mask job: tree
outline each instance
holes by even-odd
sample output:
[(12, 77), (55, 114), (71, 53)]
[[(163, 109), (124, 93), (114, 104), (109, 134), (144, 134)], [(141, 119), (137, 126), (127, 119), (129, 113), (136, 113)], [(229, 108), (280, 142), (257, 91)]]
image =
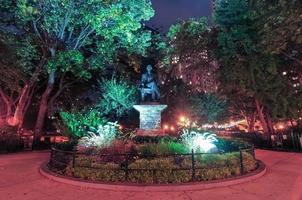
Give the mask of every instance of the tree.
[(301, 14), (302, 10), (302, 6), (300, 2), (295, 0), (291, 0), (287, 1), (281, 0), (270, 2), (271, 1), (254, 0), (252, 4), (254, 11), (254, 15), (257, 20), (257, 25), (259, 33), (259, 37), (260, 41), (258, 47), (262, 49), (266, 52), (275, 55), (282, 60), (278, 72), (284, 76), (289, 84), (286, 95), (288, 99), (287, 108), (284, 112), (288, 119), (297, 119), (302, 109), (301, 107), (302, 95), (301, 97), (302, 83), (302, 31), (300, 27), (302, 22), (302, 18)]
[[(278, 71), (280, 68), (280, 59), (274, 55), (260, 47), (260, 32), (257, 25), (259, 21), (254, 15), (253, 8), (248, 1), (234, 0), (229, 1), (223, 0), (217, 1), (215, 13), (215, 21), (219, 29), (218, 40), (218, 47), (216, 53), (222, 67), (220, 77), (221, 85), (224, 86), (228, 85), (240, 90), (241, 94), (254, 100), (258, 116), (265, 132), (274, 133), (273, 120), (281, 116), (288, 107), (289, 98), (288, 97), (290, 86)], [(232, 93), (227, 93), (228, 96), (233, 95)]]
[(71, 82), (65, 80), (67, 75), (72, 77), (72, 81), (79, 79), (89, 79), (91, 75), (90, 71), (104, 67), (104, 64), (112, 62), (117, 54), (118, 50), (122, 49), (129, 53), (144, 53), (145, 48), (149, 45), (150, 33), (146, 31), (142, 31), (142, 22), (150, 19), (154, 13), (149, 0), (143, 0), (135, 1), (128, 0), (108, 1), (90, 0), (92, 1), (76, 0), (57, 0), (35, 1), (21, 0), (17, 2), (17, 15), (24, 28), (29, 32), (33, 33), (39, 42), (40, 48), (45, 50), (47, 53), (44, 57), (49, 59), (45, 68), (48, 77), (47, 85), (40, 99), (39, 108), (35, 130), (36, 137), (40, 136), (44, 123), (45, 117), (49, 104), (54, 101)]
[(1, 71), (2, 73), (0, 78), (1, 84), (1, 96), (5, 99), (7, 110), (6, 122), (12, 125), (19, 125), (19, 129), (22, 126), (25, 113), (31, 102), (31, 97), (34, 93), (39, 72), (45, 61), (44, 59), (41, 59), (41, 54), (38, 50), (31, 35), (26, 35), (21, 25), (17, 22), (16, 13), (17, 9), (15, 1), (2, 0), (0, 7), (0, 37), (2, 49), (1, 50)]
[(302, 6), (300, 1), (294, 0), (281, 0), (273, 1), (253, 0), (251, 4), (254, 8), (254, 14), (257, 18), (261, 39), (260, 45), (268, 52), (278, 55), (285, 58), (287, 60), (293, 62), (301, 68), (302, 62), (302, 56), (301, 52), (302, 44), (302, 31), (300, 27), (301, 26), (302, 18), (301, 14), (302, 10)]
[(226, 112), (227, 104), (226, 100), (223, 99), (217, 96), (216, 94), (212, 93), (202, 93), (200, 94), (196, 94), (194, 95), (190, 98), (191, 110), (192, 113), (199, 118), (199, 122), (200, 121), (211, 123), (215, 122), (215, 121), (220, 119), (225, 112)]
[(1, 87), (1, 96), (5, 101), (7, 105), (7, 111), (6, 122), (14, 126), (19, 125), (19, 128), (22, 128), (24, 116), (31, 102), (32, 97), (35, 91), (39, 77), (40, 72), (42, 67), (45, 62), (41, 55), (38, 51), (37, 47), (34, 43), (33, 39), (29, 36), (23, 35), (15, 35), (7, 34), (7, 32), (1, 32), (1, 44), (3, 48), (1, 52), (1, 66), (2, 76), (0, 77)]
[(215, 73), (218, 68), (218, 66), (209, 50), (212, 46), (213, 41), (212, 40), (214, 32), (211, 31), (207, 24), (206, 18), (201, 18), (197, 20), (193, 19), (183, 21), (171, 26), (166, 37), (167, 41), (158, 43), (159, 50), (164, 50), (164, 55), (160, 63), (161, 75), (161, 79), (164, 83), (172, 79), (181, 79), (185, 84), (189, 85), (192, 91), (203, 92), (212, 92), (217, 90), (217, 83), (215, 77)]

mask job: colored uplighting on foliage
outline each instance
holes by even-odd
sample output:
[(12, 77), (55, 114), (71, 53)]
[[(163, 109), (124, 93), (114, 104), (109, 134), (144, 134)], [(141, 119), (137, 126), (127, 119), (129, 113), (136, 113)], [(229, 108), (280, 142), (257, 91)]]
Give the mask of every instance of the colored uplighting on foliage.
[(215, 144), (213, 143), (217, 142), (217, 137), (215, 134), (206, 132), (204, 133), (196, 131), (190, 131), (187, 129), (183, 129), (183, 133), (181, 136), (182, 140), (186, 145), (187, 147), (191, 149), (195, 152), (200, 152), (204, 153), (211, 152), (216, 152), (217, 150), (217, 148)]

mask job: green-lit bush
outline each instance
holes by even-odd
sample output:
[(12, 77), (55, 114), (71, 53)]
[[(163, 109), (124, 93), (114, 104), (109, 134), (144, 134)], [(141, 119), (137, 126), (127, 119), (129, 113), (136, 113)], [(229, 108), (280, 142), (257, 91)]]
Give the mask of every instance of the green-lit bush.
[(215, 144), (220, 151), (223, 152), (228, 152), (239, 151), (239, 149), (251, 148), (251, 145), (246, 142), (242, 141), (242, 140), (219, 138), (218, 137), (216, 142), (215, 140)]
[(107, 122), (106, 121), (102, 114), (97, 110), (93, 109), (91, 109), (91, 110), (83, 112), (73, 112), (75, 113), (69, 112), (61, 112), (60, 115), (64, 123), (72, 134), (75, 136), (80, 137), (85, 136), (88, 131), (95, 130), (99, 125), (103, 125)]
[(104, 80), (100, 83), (101, 95), (101, 99), (97, 106), (104, 113), (108, 115), (115, 115), (115, 117), (119, 117), (121, 116), (131, 109), (136, 102), (136, 98), (137, 88), (134, 86), (129, 85), (126, 81), (113, 78), (114, 79), (108, 80)]

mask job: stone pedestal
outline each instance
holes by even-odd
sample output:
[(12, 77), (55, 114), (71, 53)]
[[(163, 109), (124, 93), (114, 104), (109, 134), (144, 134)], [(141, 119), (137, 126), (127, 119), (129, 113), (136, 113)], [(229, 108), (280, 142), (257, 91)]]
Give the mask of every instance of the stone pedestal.
[(138, 135), (144, 135), (153, 136), (162, 135), (163, 133), (162, 129), (161, 128), (161, 113), (167, 106), (168, 105), (153, 104), (155, 105), (149, 104), (151, 105), (146, 104), (148, 105), (136, 105), (132, 106), (140, 113), (140, 126), (138, 131), (137, 132)]

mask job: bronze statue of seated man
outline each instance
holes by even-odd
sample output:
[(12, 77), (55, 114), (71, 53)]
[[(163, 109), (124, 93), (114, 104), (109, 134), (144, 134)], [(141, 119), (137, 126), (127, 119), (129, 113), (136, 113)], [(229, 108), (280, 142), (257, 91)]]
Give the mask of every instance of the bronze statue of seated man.
[(152, 66), (150, 65), (148, 65), (146, 69), (147, 69), (147, 72), (142, 75), (141, 82), (140, 86), (141, 96), (142, 101), (145, 101), (145, 98), (147, 94), (151, 94), (152, 100), (153, 101), (159, 100), (160, 96), (159, 88), (158, 87), (154, 78), (154, 76), (152, 73)]

